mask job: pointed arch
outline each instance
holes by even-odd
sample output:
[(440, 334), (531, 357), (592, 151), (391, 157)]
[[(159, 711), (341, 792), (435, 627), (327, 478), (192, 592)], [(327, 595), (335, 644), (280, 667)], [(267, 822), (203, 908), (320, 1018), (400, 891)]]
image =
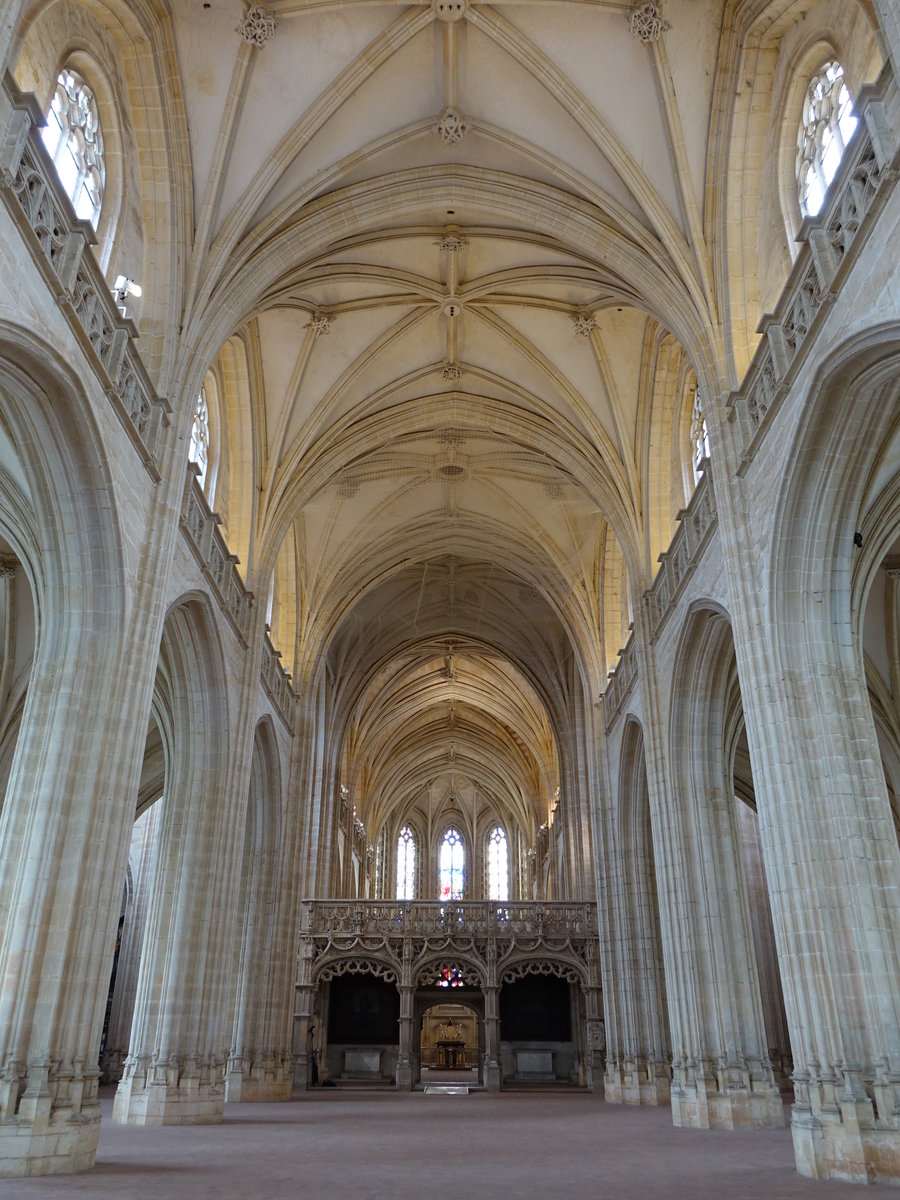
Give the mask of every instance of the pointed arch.
[(268, 1050), (278, 1044), (272, 1021), (277, 1021), (277, 1008), (271, 992), (276, 987), (275, 964), (279, 932), (278, 924), (279, 857), (283, 798), (280, 760), (273, 720), (268, 714), (258, 722), (254, 735), (235, 933), (236, 987), (233, 1029), (227, 1083), (227, 1100), (253, 1099), (254, 1082), (258, 1092), (260, 1071)]

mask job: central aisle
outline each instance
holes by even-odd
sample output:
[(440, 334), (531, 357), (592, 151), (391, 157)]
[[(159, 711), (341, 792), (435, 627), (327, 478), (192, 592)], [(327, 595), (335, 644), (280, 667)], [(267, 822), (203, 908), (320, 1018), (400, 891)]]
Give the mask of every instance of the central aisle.
[[(673, 1129), (669, 1108), (627, 1108), (610, 1105), (587, 1093), (473, 1093), (463, 1097), (327, 1090), (311, 1092), (288, 1103), (227, 1105), (225, 1124), (207, 1127), (125, 1128), (104, 1120), (96, 1168), (86, 1175), (3, 1182), (3, 1200), (44, 1200), (79, 1197), (101, 1200), (322, 1200), (419, 1200), (428, 1195), (489, 1196), (493, 1200), (528, 1200), (560, 1194), (568, 1200), (663, 1200), (723, 1196), (731, 1200), (860, 1199), (858, 1186), (814, 1183), (794, 1174), (790, 1130), (718, 1132)], [(104, 1118), (111, 1112), (111, 1093), (104, 1102)]]

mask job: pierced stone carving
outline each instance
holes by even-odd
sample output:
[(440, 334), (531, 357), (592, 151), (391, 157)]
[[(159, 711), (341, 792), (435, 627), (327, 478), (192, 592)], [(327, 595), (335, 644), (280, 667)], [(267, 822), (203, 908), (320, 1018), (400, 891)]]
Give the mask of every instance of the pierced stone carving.
[(18, 561), (12, 557), (4, 557), (0, 559), (0, 579), (11, 579), (15, 577), (18, 565)]
[(520, 961), (511, 966), (503, 972), (501, 982), (508, 983), (521, 979), (529, 975), (537, 975), (552, 976), (564, 979), (571, 983), (580, 983), (580, 976), (578, 970), (572, 965), (564, 961), (533, 958), (527, 961)]
[(630, 29), (632, 34), (640, 40), (643, 45), (659, 40), (663, 33), (671, 29), (671, 24), (661, 15), (661, 6), (658, 0), (646, 0), (636, 5), (630, 16)]
[(239, 34), (243, 41), (261, 48), (269, 40), (274, 36), (277, 23), (276, 17), (260, 5), (252, 5), (234, 31)]
[(467, 243), (465, 239), (459, 235), (455, 234), (445, 234), (440, 240), (435, 243), (442, 252), (455, 253), (461, 251)]
[(458, 382), (462, 377), (463, 373), (461, 367), (455, 363), (448, 363), (443, 366), (442, 373), (442, 380), (450, 382)]
[(483, 968), (468, 956), (462, 956), (455, 958), (442, 958), (425, 965), (418, 971), (417, 986), (423, 987), (436, 986), (447, 986), (449, 991), (459, 986), (473, 985), (485, 987)]
[(460, 143), (468, 130), (469, 126), (461, 113), (452, 107), (447, 107), (442, 112), (436, 126), (436, 131), (446, 146), (451, 146)]
[(326, 313), (320, 311), (316, 311), (311, 314), (310, 318), (305, 327), (313, 330), (315, 337), (329, 334), (333, 323), (333, 317)]
[(572, 316), (574, 332), (578, 337), (589, 338), (593, 330), (597, 328), (593, 313), (579, 313)]
[(332, 960), (322, 964), (316, 971), (316, 978), (318, 982), (327, 982), (338, 976), (353, 974), (371, 974), (390, 982), (397, 983), (397, 971), (395, 966), (381, 961), (373, 957), (355, 957)]
[(237, 557), (230, 554), (223, 535), (218, 527), (221, 519), (210, 509), (196, 477), (196, 464), (186, 463), (188, 480), (183, 503), (181, 523), (209, 577), (215, 585), (220, 606), (233, 622), (242, 639), (247, 637), (252, 600), (237, 572)]

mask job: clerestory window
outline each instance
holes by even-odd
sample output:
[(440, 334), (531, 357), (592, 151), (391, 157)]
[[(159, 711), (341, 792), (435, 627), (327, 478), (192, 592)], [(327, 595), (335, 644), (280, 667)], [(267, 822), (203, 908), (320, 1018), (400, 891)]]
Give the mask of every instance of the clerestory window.
[(407, 825), (400, 832), (397, 845), (397, 900), (415, 900), (416, 860), (416, 847), (414, 834)]
[(487, 847), (488, 871), (488, 896), (489, 900), (505, 901), (509, 900), (509, 866), (508, 843), (503, 829), (498, 826), (494, 828), (489, 837)]
[(796, 173), (800, 207), (803, 216), (815, 216), (821, 210), (827, 189), (835, 175), (846, 147), (857, 125), (852, 98), (844, 80), (843, 67), (839, 62), (832, 60), (825, 63), (815, 74), (808, 85), (798, 137)]
[(699, 387), (695, 392), (692, 410), (690, 436), (693, 474), (695, 484), (699, 478), (701, 463), (709, 457), (709, 440), (707, 424), (703, 412)]
[(465, 880), (465, 851), (460, 833), (454, 828), (449, 828), (441, 841), (439, 860), (440, 900), (462, 900)]
[(105, 181), (105, 166), (103, 142), (96, 99), (93, 91), (81, 75), (70, 68), (64, 68), (59, 75), (42, 137), (63, 186), (72, 202), (76, 215), (97, 227), (102, 206)]
[(209, 427), (209, 411), (205, 387), (201, 387), (197, 399), (191, 431), (189, 451), (189, 461), (196, 464), (200, 468), (199, 482), (202, 488), (205, 485), (209, 460), (210, 434)]

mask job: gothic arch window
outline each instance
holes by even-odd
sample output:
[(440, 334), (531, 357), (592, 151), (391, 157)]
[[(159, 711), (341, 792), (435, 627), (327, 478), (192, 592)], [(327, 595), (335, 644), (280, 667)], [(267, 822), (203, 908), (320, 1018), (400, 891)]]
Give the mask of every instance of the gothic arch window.
[(803, 216), (815, 216), (821, 209), (827, 189), (836, 172), (846, 147), (857, 125), (857, 118), (853, 111), (853, 101), (845, 82), (843, 66), (837, 60), (828, 60), (815, 72), (807, 88), (798, 135), (796, 173), (800, 207)]
[(694, 394), (691, 417), (690, 440), (693, 475), (695, 484), (701, 473), (701, 463), (709, 457), (709, 440), (707, 424), (703, 411), (699, 387)]
[(68, 66), (59, 74), (42, 136), (61, 182), (71, 201), (78, 217), (87, 220), (97, 229), (103, 201), (106, 172), (103, 141), (96, 96), (82, 75)]
[(210, 443), (209, 408), (205, 385), (198, 392), (190, 436), (189, 461), (197, 465), (200, 472), (198, 480), (201, 486), (205, 488), (209, 463)]
[(409, 826), (404, 826), (398, 837), (396, 873), (397, 881), (397, 900), (412, 900), (416, 898), (416, 841), (415, 836)]
[(494, 901), (509, 901), (509, 857), (508, 842), (505, 832), (500, 826), (496, 826), (488, 836), (487, 847), (488, 899)]
[(461, 835), (457, 829), (451, 827), (445, 833), (440, 844), (439, 857), (439, 897), (442, 901), (462, 899), (465, 885), (465, 850)]

